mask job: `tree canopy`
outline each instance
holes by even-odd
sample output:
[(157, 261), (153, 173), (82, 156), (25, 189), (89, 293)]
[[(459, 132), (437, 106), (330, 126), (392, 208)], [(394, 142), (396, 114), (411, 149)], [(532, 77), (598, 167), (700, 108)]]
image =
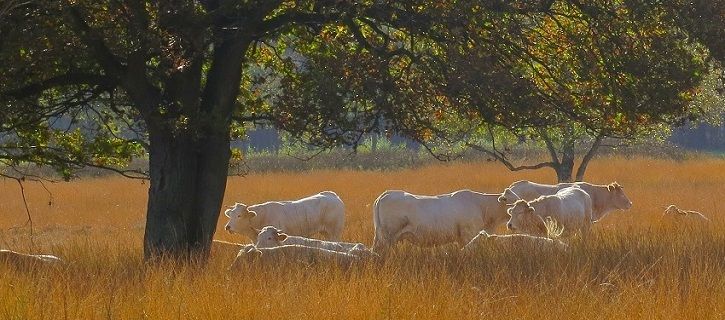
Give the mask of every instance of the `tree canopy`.
[(694, 25), (692, 15), (700, 12), (679, 3), (666, 5), (642, 0), (580, 2), (575, 0), (507, 1), (271, 1), (208, 0), (204, 1), (78, 0), (9, 1), (0, 10), (0, 144), (0, 162), (12, 167), (29, 162), (53, 166), (66, 177), (83, 165), (109, 167), (129, 176), (138, 176), (121, 168), (135, 157), (148, 155), (150, 186), (145, 242), (146, 258), (167, 254), (182, 256), (209, 248), (219, 214), (230, 156), (229, 140), (243, 132), (244, 125), (263, 121), (317, 146), (356, 145), (366, 133), (377, 131), (398, 132), (428, 145), (477, 146), (495, 155), (501, 153), (493, 146), (479, 145), (476, 139), (499, 131), (521, 137), (579, 130), (596, 136), (627, 137), (657, 125), (679, 124), (700, 115), (691, 105), (709, 60), (721, 61), (723, 48), (714, 34), (723, 30)]

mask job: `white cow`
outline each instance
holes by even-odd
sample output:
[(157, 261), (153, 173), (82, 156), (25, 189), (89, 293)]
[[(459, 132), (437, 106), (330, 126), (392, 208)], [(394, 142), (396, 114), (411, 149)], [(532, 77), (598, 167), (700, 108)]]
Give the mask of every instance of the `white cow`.
[(16, 252), (15, 251), (2, 249), (0, 252), (0, 261), (18, 268), (30, 268), (38, 266), (47, 266), (62, 264), (62, 260), (56, 256), (47, 254), (28, 254)]
[(520, 248), (520, 247), (549, 248), (555, 249), (563, 251), (568, 251), (568, 245), (560, 240), (552, 239), (547, 237), (535, 236), (524, 234), (512, 234), (502, 235), (490, 234), (485, 231), (481, 231), (478, 235), (471, 240), (462, 250), (464, 252), (470, 252), (474, 251), (479, 247), (487, 243), (492, 243), (498, 246), (504, 246)]
[(254, 241), (263, 226), (274, 226), (291, 234), (303, 236), (309, 236), (320, 233), (330, 240), (339, 240), (343, 231), (345, 216), (345, 211), (343, 202), (334, 192), (326, 191), (294, 201), (272, 201), (249, 206), (238, 202), (224, 213), (230, 219), (224, 228), (228, 231), (245, 235)]
[(231, 270), (246, 263), (256, 263), (276, 265), (286, 262), (299, 262), (307, 264), (311, 264), (319, 262), (332, 262), (347, 266), (363, 258), (354, 254), (304, 246), (296, 245), (287, 245), (269, 248), (258, 248), (252, 245), (248, 245), (240, 250), (231, 266)]
[(563, 227), (563, 232), (567, 233), (571, 233), (579, 231), (587, 234), (592, 224), (592, 200), (588, 193), (576, 186), (572, 186), (559, 190), (556, 194), (541, 196), (533, 201), (520, 200), (516, 201), (508, 210), (508, 214), (511, 216), (507, 226), (510, 230), (539, 235), (547, 235), (550, 231), (545, 221), (544, 217), (550, 217)]
[(341, 252), (349, 252), (352, 250), (366, 250), (365, 245), (361, 243), (355, 243), (341, 242), (327, 241), (297, 236), (289, 236), (281, 230), (273, 226), (265, 226), (260, 232), (257, 237), (257, 241), (255, 245), (258, 248), (265, 248), (276, 247), (286, 245), (300, 245), (308, 247), (312, 247)]
[(212, 240), (211, 250), (212, 254), (223, 254), (228, 255), (232, 254), (236, 255), (245, 245), (243, 244), (218, 240)]
[(375, 235), (373, 251), (384, 253), (402, 238), (420, 246), (433, 246), (456, 242), (461, 247), (467, 243), (482, 229), (492, 233), (497, 226), (506, 222), (508, 218), (505, 204), (496, 201), (500, 194), (485, 194), (467, 190), (462, 190), (447, 194), (432, 196), (416, 195), (397, 190), (389, 190), (381, 194), (374, 202), (374, 219)]
[(518, 200), (524, 200), (531, 201), (543, 195), (552, 195), (556, 193), (561, 189), (573, 186), (577, 186), (589, 194), (592, 200), (592, 221), (597, 221), (601, 219), (609, 213), (615, 210), (626, 210), (632, 207), (632, 203), (624, 193), (623, 188), (616, 182), (606, 185), (598, 185), (585, 182), (565, 183), (561, 183), (554, 185), (541, 184), (525, 180), (513, 182), (508, 188), (506, 188), (499, 199), (500, 202), (512, 204)]
[(667, 216), (680, 217), (693, 217), (703, 221), (709, 221), (711, 220), (701, 213), (697, 211), (691, 210), (684, 210), (679, 208), (675, 205), (669, 205), (664, 212), (663, 215)]

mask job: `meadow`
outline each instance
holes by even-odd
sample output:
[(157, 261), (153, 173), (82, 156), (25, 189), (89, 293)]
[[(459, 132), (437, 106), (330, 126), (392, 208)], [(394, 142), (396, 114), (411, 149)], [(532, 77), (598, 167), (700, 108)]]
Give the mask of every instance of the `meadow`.
[[(620, 182), (634, 205), (631, 210), (613, 212), (593, 227), (593, 236), (585, 241), (570, 238), (571, 252), (546, 252), (488, 247), (470, 256), (461, 256), (454, 245), (422, 250), (403, 243), (384, 262), (370, 262), (344, 269), (334, 265), (304, 265), (289, 263), (269, 267), (247, 266), (232, 272), (227, 270), (235, 252), (215, 249), (207, 266), (166, 262), (148, 267), (141, 259), (147, 184), (118, 177), (93, 178), (47, 185), (52, 197), (39, 184), (28, 182), (25, 187), (33, 224), (32, 233), (16, 181), (0, 179), (0, 247), (21, 251), (54, 253), (68, 262), (57, 269), (19, 270), (0, 264), (0, 319), (285, 319), (473, 319), (490, 317), (506, 319), (725, 319), (725, 159), (698, 156), (681, 161), (636, 157), (597, 158), (589, 167), (587, 181), (598, 183)], [(511, 173), (498, 164), (487, 162), (460, 162), (389, 171), (323, 170), (253, 174), (229, 179), (224, 205), (297, 198), (324, 190), (336, 191), (346, 204), (346, 226), (343, 239), (371, 245), (374, 237), (371, 204), (385, 189), (400, 189), (419, 194), (437, 194), (465, 188), (495, 194), (519, 178), (552, 183), (555, 175), (546, 170)], [(668, 204), (702, 212), (713, 220), (709, 223), (661, 215)], [(226, 233), (223, 229), (226, 219), (221, 215), (215, 239), (248, 243), (243, 237)]]

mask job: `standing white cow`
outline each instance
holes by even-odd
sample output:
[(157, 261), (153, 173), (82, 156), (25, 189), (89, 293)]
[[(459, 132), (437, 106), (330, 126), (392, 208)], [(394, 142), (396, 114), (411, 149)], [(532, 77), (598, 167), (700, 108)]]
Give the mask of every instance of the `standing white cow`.
[(508, 188), (506, 188), (499, 199), (500, 202), (512, 204), (518, 200), (524, 200), (531, 201), (543, 195), (551, 195), (555, 194), (560, 190), (568, 187), (577, 186), (589, 194), (592, 201), (592, 221), (596, 222), (614, 210), (626, 210), (632, 207), (632, 203), (624, 193), (622, 186), (615, 182), (608, 185), (598, 185), (585, 182), (565, 183), (561, 183), (554, 185), (541, 184), (525, 180), (513, 182)]
[(289, 236), (281, 230), (273, 226), (266, 226), (261, 230), (257, 236), (257, 241), (255, 245), (258, 248), (268, 248), (286, 245), (299, 245), (341, 252), (349, 252), (352, 250), (366, 250), (364, 244), (360, 243), (354, 243), (331, 241), (327, 241), (297, 236)]
[(508, 218), (505, 204), (496, 201), (500, 194), (485, 194), (467, 190), (462, 190), (447, 194), (432, 196), (415, 195), (399, 190), (389, 190), (381, 194), (374, 202), (374, 218), (375, 236), (373, 248), (373, 252), (384, 254), (391, 247), (402, 239), (407, 240), (419, 246), (435, 246), (455, 242), (462, 247), (482, 229), (492, 233), (496, 227), (506, 222)]
[(541, 196), (533, 201), (517, 200), (508, 210), (508, 214), (511, 216), (507, 226), (510, 230), (539, 235), (548, 235), (548, 230), (547, 225), (545, 221), (545, 217), (550, 217), (563, 227), (563, 233), (572, 233), (577, 231), (588, 233), (592, 223), (592, 200), (588, 193), (576, 186), (572, 186), (559, 190), (556, 194)]
[(250, 206), (238, 202), (231, 208), (225, 211), (225, 215), (230, 219), (224, 228), (228, 231), (245, 235), (254, 241), (262, 228), (266, 226), (274, 226), (291, 234), (309, 237), (314, 234), (321, 233), (330, 240), (339, 240), (343, 231), (345, 218), (344, 205), (338, 195), (330, 191), (324, 191), (314, 195), (294, 201), (271, 201)]

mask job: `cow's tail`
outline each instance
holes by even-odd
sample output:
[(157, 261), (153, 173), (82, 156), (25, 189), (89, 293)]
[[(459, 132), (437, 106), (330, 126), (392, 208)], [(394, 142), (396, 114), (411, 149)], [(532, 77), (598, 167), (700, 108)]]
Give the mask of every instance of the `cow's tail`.
[(386, 237), (381, 220), (379, 206), (380, 200), (388, 193), (384, 193), (376, 199), (373, 205), (373, 218), (375, 233), (374, 241), (373, 246), (373, 251), (376, 252), (386, 247), (387, 245), (387, 241)]
[(331, 241), (340, 241), (344, 228), (346, 218), (345, 215), (346, 208), (344, 203), (340, 197), (335, 193), (331, 191), (327, 191), (329, 195), (333, 196), (335, 200), (334, 203), (327, 203), (327, 212), (328, 218), (335, 222), (333, 222), (327, 227), (332, 229), (327, 231)]

